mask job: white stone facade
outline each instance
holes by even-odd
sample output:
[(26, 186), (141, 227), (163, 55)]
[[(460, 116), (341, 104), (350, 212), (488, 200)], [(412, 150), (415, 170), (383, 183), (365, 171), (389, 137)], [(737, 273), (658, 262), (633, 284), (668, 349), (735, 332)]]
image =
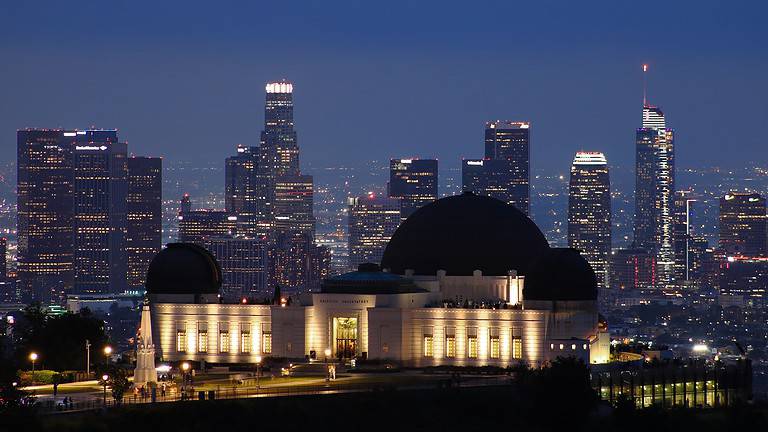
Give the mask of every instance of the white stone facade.
[[(391, 294), (347, 294), (313, 293), (290, 306), (202, 303), (176, 302), (182, 299), (159, 298), (152, 301), (153, 328), (158, 352), (165, 361), (191, 360), (222, 364), (255, 363), (258, 357), (323, 360), (325, 349), (331, 349), (332, 357), (380, 359), (417, 367), (442, 365), (509, 366), (524, 362), (532, 366), (539, 366), (558, 356), (575, 356), (591, 362), (604, 358), (606, 331), (601, 335), (598, 329), (596, 305), (594, 301), (518, 301), (522, 292), (522, 278), (474, 276), (456, 277), (438, 275), (432, 278), (418, 277), (413, 281), (426, 292)], [(512, 305), (497, 309), (484, 308), (443, 307), (442, 301), (455, 300), (460, 293), (466, 299), (495, 299)]]

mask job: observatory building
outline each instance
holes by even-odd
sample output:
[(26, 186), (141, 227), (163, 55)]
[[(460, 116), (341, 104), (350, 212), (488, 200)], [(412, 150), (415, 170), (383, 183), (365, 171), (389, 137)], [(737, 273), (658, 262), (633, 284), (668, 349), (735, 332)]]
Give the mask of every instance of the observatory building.
[(550, 248), (543, 234), (529, 218), (514, 207), (496, 199), (467, 193), (438, 200), (419, 209), (400, 225), (387, 246), (380, 264), (361, 264), (357, 271), (326, 279), (319, 292), (307, 293), (287, 304), (224, 304), (220, 302), (221, 271), (214, 257), (206, 249), (190, 244), (170, 244), (156, 256), (149, 267), (147, 283), (155, 348), (164, 361), (190, 360), (218, 364), (255, 363), (257, 357), (322, 360), (328, 348), (337, 359), (363, 358), (388, 360), (415, 367), (438, 365), (510, 366), (522, 362), (538, 367), (559, 356), (573, 356), (590, 363), (608, 362), (609, 342), (606, 326), (598, 324), (596, 274), (576, 249)]

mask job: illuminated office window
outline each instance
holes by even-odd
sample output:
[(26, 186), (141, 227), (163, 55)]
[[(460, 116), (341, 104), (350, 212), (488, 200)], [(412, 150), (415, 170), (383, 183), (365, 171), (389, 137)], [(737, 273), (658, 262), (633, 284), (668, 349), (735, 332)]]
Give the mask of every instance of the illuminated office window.
[(448, 358), (455, 358), (456, 354), (456, 339), (455, 335), (450, 335), (446, 336), (446, 345), (445, 350), (447, 359)]
[(522, 357), (522, 339), (519, 337), (514, 337), (512, 340), (512, 358), (515, 359), (521, 359)]
[(425, 335), (424, 338), (424, 356), (427, 357), (433, 357), (434, 355), (433, 336), (431, 335)]
[(264, 332), (262, 336), (262, 352), (265, 354), (271, 354), (272, 352), (272, 337), (271, 332)]
[(478, 341), (476, 336), (469, 336), (467, 339), (467, 349), (468, 357), (473, 359), (478, 357)]

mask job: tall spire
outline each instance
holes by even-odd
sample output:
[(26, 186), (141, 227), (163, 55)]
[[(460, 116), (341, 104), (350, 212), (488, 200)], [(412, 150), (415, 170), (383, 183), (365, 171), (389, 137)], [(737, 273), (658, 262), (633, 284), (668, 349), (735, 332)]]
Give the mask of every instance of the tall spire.
[(155, 367), (155, 348), (152, 339), (151, 321), (149, 304), (145, 300), (142, 310), (140, 329), (137, 335), (137, 361), (134, 376), (134, 385), (139, 388), (151, 382), (157, 383), (157, 373)]

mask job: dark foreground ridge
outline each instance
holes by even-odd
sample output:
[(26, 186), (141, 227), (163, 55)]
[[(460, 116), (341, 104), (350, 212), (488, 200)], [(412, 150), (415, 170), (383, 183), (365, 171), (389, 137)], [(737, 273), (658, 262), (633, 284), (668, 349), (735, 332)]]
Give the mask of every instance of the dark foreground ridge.
[(516, 386), (495, 387), (397, 391), (384, 390), (370, 393), (343, 394), (159, 404), (152, 406), (129, 406), (108, 411), (37, 417), (26, 416), (0, 420), (0, 430), (49, 431), (65, 432), (70, 431), (218, 431), (278, 430), (389, 431), (559, 430), (582, 431), (673, 431), (690, 430), (703, 431), (768, 430), (768, 406), (745, 405), (724, 409), (685, 409), (663, 410), (654, 408), (637, 411), (625, 406), (616, 408), (584, 398), (565, 401), (563, 397), (577, 396), (566, 392), (534, 391), (533, 395)]

